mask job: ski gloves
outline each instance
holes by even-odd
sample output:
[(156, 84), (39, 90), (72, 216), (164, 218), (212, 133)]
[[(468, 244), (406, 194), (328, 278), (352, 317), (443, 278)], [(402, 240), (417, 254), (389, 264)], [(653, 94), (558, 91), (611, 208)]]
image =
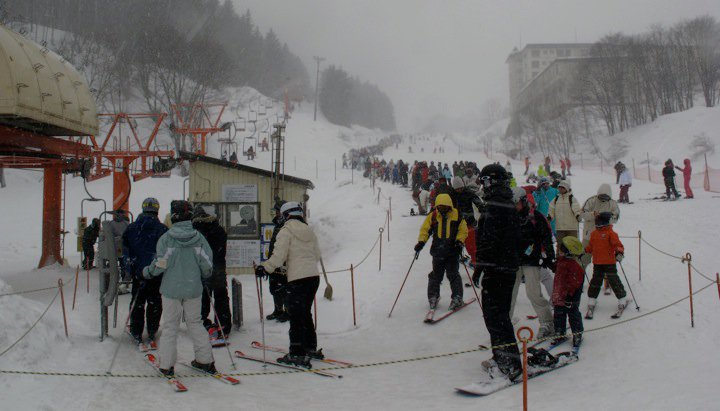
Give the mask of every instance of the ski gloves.
[(618, 262), (622, 262), (623, 258), (624, 258), (624, 254), (622, 253), (616, 253), (616, 259)]
[(414, 250), (417, 254), (418, 253), (422, 250), (426, 242), (420, 241), (415, 245)]
[(262, 265), (258, 265), (255, 269), (255, 274), (258, 279), (268, 278), (269, 274)]

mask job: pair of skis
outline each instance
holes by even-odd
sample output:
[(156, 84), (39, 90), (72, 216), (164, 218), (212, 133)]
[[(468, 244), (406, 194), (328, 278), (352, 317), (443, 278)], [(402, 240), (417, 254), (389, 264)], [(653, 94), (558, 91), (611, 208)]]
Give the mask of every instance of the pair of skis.
[[(161, 372), (159, 363), (154, 354), (146, 354), (145, 356), (149, 364), (155, 369), (157, 373), (165, 378), (170, 386), (177, 392), (184, 392), (188, 391), (187, 387), (180, 381), (180, 379), (173, 375), (166, 375)], [(236, 385), (240, 383), (240, 380), (228, 375), (219, 372), (213, 373), (207, 371), (193, 366), (189, 363), (180, 360), (178, 363), (190, 369), (204, 373), (216, 379), (217, 380), (229, 385)]]
[[(620, 319), (622, 316), (625, 310), (629, 304), (629, 302), (626, 303), (626, 304), (618, 306), (618, 309), (611, 315), (611, 319)], [(584, 318), (588, 320), (592, 320), (594, 317), (594, 307), (590, 308), (589, 307)]]
[[(249, 355), (241, 351), (237, 350), (235, 352), (236, 357), (247, 360), (271, 365), (283, 368), (312, 373), (320, 376), (339, 379), (342, 375), (320, 370), (315, 370), (289, 364), (281, 363), (274, 360), (263, 359), (255, 356)], [(268, 346), (256, 341), (254, 341), (250, 345), (256, 349), (265, 349), (272, 352), (283, 354), (287, 354), (289, 352), (283, 348)], [(316, 361), (334, 366), (352, 367), (353, 363), (327, 358), (322, 359), (312, 359)]]
[(441, 316), (437, 318), (435, 318), (436, 309), (430, 309), (427, 313), (424, 319), (424, 323), (431, 324), (435, 324), (443, 320), (466, 307), (476, 301), (475, 296), (469, 300), (464, 302), (461, 306), (447, 312)]

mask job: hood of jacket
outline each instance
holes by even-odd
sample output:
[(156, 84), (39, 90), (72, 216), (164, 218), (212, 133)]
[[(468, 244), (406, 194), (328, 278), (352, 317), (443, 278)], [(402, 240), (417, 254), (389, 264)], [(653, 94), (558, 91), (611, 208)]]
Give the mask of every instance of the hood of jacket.
[[(612, 198), (612, 193), (610, 184), (604, 183), (599, 186), (597, 193), (598, 196), (601, 200), (606, 201)], [(606, 198), (605, 199), (600, 196), (606, 196)]]
[(513, 199), (513, 193), (511, 187), (504, 185), (499, 186), (493, 186), (485, 189), (483, 197), (489, 203), (508, 203), (514, 206)]
[(686, 167), (690, 166), (690, 160), (686, 158), (685, 160), (684, 158), (684, 164)]
[(181, 245), (187, 247), (198, 245), (201, 243), (203, 237), (197, 230), (193, 228), (191, 221), (187, 220), (187, 221), (176, 222), (170, 229), (167, 234), (175, 241)]
[(283, 229), (287, 230), (291, 234), (298, 239), (305, 242), (312, 240), (314, 235), (313, 232), (308, 225), (298, 220), (294, 219), (290, 219), (284, 223)]

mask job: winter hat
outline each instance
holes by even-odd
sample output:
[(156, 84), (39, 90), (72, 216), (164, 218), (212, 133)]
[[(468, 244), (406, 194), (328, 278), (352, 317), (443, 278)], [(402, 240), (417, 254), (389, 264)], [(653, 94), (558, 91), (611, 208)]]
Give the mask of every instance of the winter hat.
[(521, 187), (515, 187), (512, 189), (513, 193), (513, 203), (517, 203), (523, 200), (523, 199), (527, 199), (527, 193), (525, 189)]
[(610, 225), (610, 222), (613, 216), (614, 215), (610, 212), (600, 212), (595, 218), (595, 226), (598, 227), (602, 227)]
[(451, 197), (447, 194), (439, 194), (436, 199), (435, 201), (435, 205), (436, 207), (441, 206), (453, 207), (453, 205)]
[(303, 209), (300, 203), (296, 202), (288, 202), (283, 204), (280, 210), (283, 216), (287, 217), (294, 216), (303, 217)]
[(209, 216), (202, 204), (197, 204), (199, 205), (196, 205), (193, 211), (193, 219), (201, 219), (205, 217)]
[(452, 178), (451, 184), (453, 189), (461, 189), (465, 187), (465, 185), (461, 177), (457, 176), (456, 176)]
[(577, 237), (573, 236), (568, 236), (563, 238), (560, 246), (563, 251), (567, 254), (578, 256), (582, 255), (584, 252), (584, 248), (581, 241)]
[(571, 189), (571, 184), (569, 180), (563, 180), (558, 184), (558, 188), (563, 187), (561, 188), (565, 188), (568, 191), (572, 190)]
[(148, 197), (143, 201), (142, 206), (142, 212), (145, 213), (153, 213), (157, 214), (159, 211), (160, 205), (157, 199), (152, 197)]
[(192, 206), (189, 202), (182, 200), (173, 200), (171, 203), (171, 222), (176, 223), (182, 221), (192, 220)]

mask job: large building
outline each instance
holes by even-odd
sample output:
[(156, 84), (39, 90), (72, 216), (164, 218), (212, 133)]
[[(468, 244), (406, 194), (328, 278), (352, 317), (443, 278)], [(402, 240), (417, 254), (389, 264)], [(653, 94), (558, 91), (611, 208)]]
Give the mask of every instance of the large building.
[(548, 67), (556, 60), (561, 59), (573, 59), (584, 58), (589, 56), (592, 44), (586, 43), (560, 43), (556, 44), (528, 44), (519, 52), (516, 47), (506, 60), (509, 72), (509, 81), (510, 103), (512, 111), (516, 111), (518, 104), (518, 97), (523, 90)]

